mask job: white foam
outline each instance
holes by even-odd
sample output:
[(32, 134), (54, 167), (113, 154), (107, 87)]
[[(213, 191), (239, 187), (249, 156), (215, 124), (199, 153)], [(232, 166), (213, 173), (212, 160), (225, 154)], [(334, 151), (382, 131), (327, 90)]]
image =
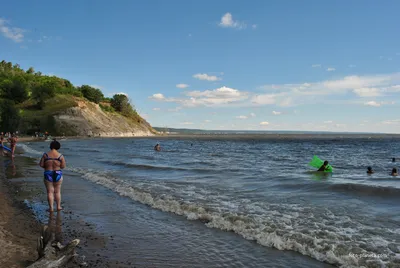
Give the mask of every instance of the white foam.
[[(254, 240), (263, 246), (272, 247), (282, 250), (292, 250), (324, 262), (347, 267), (355, 266), (374, 267), (378, 265), (386, 266), (395, 262), (396, 254), (387, 247), (390, 242), (383, 237), (375, 234), (384, 232), (355, 221), (354, 222), (347, 216), (339, 216), (326, 209), (318, 209), (314, 207), (306, 207), (295, 204), (279, 204), (256, 202), (251, 203), (246, 200), (235, 199), (227, 201), (226, 196), (210, 195), (207, 204), (199, 203), (199, 200), (187, 200), (180, 198), (176, 187), (168, 187), (165, 182), (152, 186), (152, 182), (141, 182), (134, 185), (104, 173), (96, 173), (96, 171), (77, 168), (70, 169), (81, 174), (84, 178), (113, 190), (120, 194), (159, 210), (183, 216), (189, 220), (200, 220), (205, 222), (206, 226), (236, 233), (249, 240)], [(370, 257), (356, 258), (349, 253), (376, 254), (383, 254), (387, 257), (377, 258)], [(194, 187), (186, 187), (186, 196), (194, 197), (193, 192), (198, 193), (202, 192)], [(154, 189), (160, 189), (161, 184), (165, 191), (161, 194)], [(397, 230), (385, 228), (386, 232), (394, 232)], [(372, 228), (375, 232), (369, 232)]]
[(30, 147), (27, 144), (21, 143), (16, 146), (20, 148), (24, 151), (24, 152), (32, 156), (40, 156), (44, 153), (42, 152), (40, 152)]

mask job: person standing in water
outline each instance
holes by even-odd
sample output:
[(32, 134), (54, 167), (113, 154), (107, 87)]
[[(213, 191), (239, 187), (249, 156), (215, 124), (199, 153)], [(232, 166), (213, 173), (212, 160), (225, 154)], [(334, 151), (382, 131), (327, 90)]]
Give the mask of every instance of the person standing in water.
[(398, 173), (397, 168), (393, 168), (391, 174), (391, 176), (398, 176)]
[(323, 165), (317, 170), (319, 171), (325, 171), (328, 165), (328, 161), (324, 161)]
[(10, 139), (9, 137), (10, 146), (12, 157), (14, 157), (15, 150), (18, 139), (18, 138), (14, 133), (11, 137)]
[(3, 156), (7, 155), (6, 154), (4, 148), (3, 149), (4, 143), (4, 138), (3, 133), (1, 133), (0, 138), (0, 148), (2, 149), (0, 149)]
[(50, 145), (50, 150), (48, 153), (44, 153), (41, 159), (39, 164), (44, 170), (44, 183), (46, 187), (47, 191), (47, 197), (49, 205), (49, 212), (54, 212), (53, 206), (55, 200), (57, 207), (57, 211), (62, 210), (61, 203), (61, 187), (63, 179), (62, 171), (66, 166), (66, 162), (64, 156), (57, 151), (61, 148), (60, 143), (54, 139)]

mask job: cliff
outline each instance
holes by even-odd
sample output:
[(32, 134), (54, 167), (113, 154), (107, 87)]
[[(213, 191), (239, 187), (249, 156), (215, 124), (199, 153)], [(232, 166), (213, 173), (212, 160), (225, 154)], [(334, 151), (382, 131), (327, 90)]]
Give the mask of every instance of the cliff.
[(136, 113), (128, 117), (124, 116), (119, 113), (106, 110), (107, 106), (103, 104), (102, 106), (78, 97), (63, 95), (59, 95), (47, 101), (44, 109), (40, 110), (30, 109), (28, 104), (21, 108), (21, 115), (22, 119), (19, 128), (21, 132), (32, 134), (37, 131), (42, 132), (48, 131), (52, 135), (81, 136), (123, 137), (142, 136), (151, 136), (157, 133), (146, 120)]

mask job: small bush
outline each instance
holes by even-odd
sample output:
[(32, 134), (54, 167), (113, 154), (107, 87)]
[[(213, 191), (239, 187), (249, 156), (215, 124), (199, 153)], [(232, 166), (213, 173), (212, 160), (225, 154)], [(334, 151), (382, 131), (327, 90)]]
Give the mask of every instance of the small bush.
[(115, 109), (113, 107), (105, 105), (99, 104), (100, 108), (105, 112), (115, 112)]

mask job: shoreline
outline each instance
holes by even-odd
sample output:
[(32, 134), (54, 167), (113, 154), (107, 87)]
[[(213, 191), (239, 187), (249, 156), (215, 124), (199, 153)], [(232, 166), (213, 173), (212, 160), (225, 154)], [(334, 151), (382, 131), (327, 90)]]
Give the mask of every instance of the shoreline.
[(16, 197), (19, 193), (19, 189), (9, 181), (5, 175), (1, 173), (0, 178), (0, 260), (0, 267), (13, 267), (17, 268), (22, 267), (26, 267), (36, 261), (37, 257), (38, 257), (36, 249), (36, 240), (40, 234), (40, 223), (35, 217), (32, 211), (22, 202), (16, 199)]
[[(338, 134), (334, 133), (310, 134), (289, 134), (267, 133), (260, 134), (242, 133), (217, 133), (213, 134), (207, 133), (203, 134), (195, 133), (185, 134), (187, 133), (178, 133), (174, 134), (166, 134), (144, 135), (122, 136), (69, 136), (57, 137), (59, 136), (52, 137), (59, 141), (73, 139), (81, 140), (92, 139), (141, 139), (145, 138), (152, 139), (167, 139), (171, 138), (176, 139), (230, 139), (257, 140), (255, 139), (264, 140), (295, 140), (312, 139), (316, 140), (323, 139), (400, 139), (400, 134), (366, 134), (350, 133)], [(24, 136), (20, 136), (18, 142), (50, 141), (42, 138)]]

